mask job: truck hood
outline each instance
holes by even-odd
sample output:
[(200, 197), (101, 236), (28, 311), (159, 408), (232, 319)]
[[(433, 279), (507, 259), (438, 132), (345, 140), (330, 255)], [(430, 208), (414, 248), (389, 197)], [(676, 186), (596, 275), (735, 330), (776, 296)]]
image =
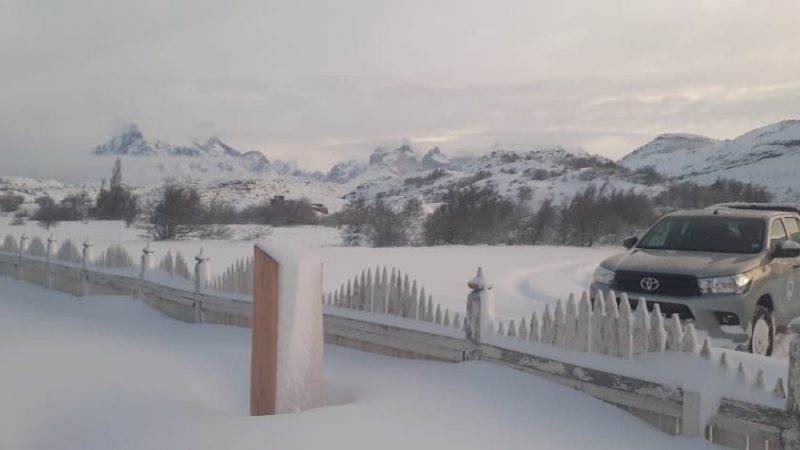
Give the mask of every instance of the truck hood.
[(737, 254), (701, 252), (666, 250), (634, 249), (627, 252), (615, 255), (604, 260), (601, 264), (605, 268), (616, 271), (620, 270), (672, 274), (692, 275), (701, 278), (733, 275), (746, 272), (757, 267), (762, 263), (763, 255), (759, 254), (745, 255)]

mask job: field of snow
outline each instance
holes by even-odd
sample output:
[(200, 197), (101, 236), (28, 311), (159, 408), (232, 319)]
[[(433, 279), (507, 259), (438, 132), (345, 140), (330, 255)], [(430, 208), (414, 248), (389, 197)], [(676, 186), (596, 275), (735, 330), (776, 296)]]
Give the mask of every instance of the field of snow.
[[(444, 307), (463, 312), (466, 307), (467, 283), (480, 265), (493, 287), (499, 319), (517, 319), (543, 309), (545, 304), (554, 304), (558, 298), (566, 299), (570, 292), (577, 294), (588, 287), (594, 269), (604, 258), (618, 252), (620, 248), (587, 248), (540, 246), (457, 246), (386, 248), (381, 249), (342, 247), (338, 229), (324, 227), (302, 226), (276, 228), (263, 240), (312, 249), (324, 260), (324, 292), (334, 290), (364, 269), (380, 266), (395, 267), (415, 280)], [(136, 260), (146, 242), (140, 229), (126, 227), (120, 222), (95, 221), (89, 223), (63, 222), (53, 232), (58, 240), (70, 238), (81, 243), (88, 236), (95, 245), (94, 254), (98, 255), (110, 244), (121, 244), (129, 250)], [(254, 240), (186, 240), (151, 242), (156, 262), (169, 250), (182, 252), (188, 259), (197, 254), (202, 246), (210, 259), (212, 275), (218, 274), (237, 259), (252, 256)], [(9, 226), (9, 216), (0, 218), (0, 237), (9, 234), (47, 237), (46, 231), (32, 222), (19, 226)], [(256, 226), (236, 226), (236, 236), (244, 236)]]
[(176, 322), (128, 297), (74, 297), (0, 277), (0, 384), (0, 448), (33, 450), (182, 449), (350, 449), (471, 449), (508, 448), (621, 449), (625, 448), (688, 449), (716, 448), (700, 439), (672, 438), (622, 411), (573, 390), (521, 372), (483, 363), (445, 364), (394, 359), (329, 346), (325, 348), (326, 407), (301, 413), (274, 417), (248, 417), (250, 331), (243, 328)]

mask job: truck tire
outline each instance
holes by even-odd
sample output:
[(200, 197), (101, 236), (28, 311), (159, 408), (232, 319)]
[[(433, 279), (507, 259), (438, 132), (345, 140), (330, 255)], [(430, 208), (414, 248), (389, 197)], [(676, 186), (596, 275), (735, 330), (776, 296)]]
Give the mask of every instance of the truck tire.
[(771, 312), (766, 306), (758, 305), (753, 314), (750, 340), (748, 346), (748, 351), (751, 353), (764, 356), (771, 356), (773, 350), (775, 330)]

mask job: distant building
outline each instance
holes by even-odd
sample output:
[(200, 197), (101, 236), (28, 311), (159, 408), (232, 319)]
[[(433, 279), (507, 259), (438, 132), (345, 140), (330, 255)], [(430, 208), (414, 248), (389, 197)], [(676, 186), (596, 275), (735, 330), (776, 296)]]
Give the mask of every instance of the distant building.
[(325, 215), (329, 214), (329, 211), (327, 207), (320, 203), (315, 203), (311, 205), (314, 210), (319, 213)]

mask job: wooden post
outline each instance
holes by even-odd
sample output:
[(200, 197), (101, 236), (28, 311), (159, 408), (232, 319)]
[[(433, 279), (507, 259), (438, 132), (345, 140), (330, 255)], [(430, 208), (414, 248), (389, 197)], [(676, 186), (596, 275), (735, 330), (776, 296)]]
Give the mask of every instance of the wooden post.
[(277, 355), (278, 336), (279, 276), (279, 263), (264, 252), (256, 249), (254, 257), (253, 312), (252, 323), (251, 388), (251, 396), (250, 407), (252, 416), (271, 415), (276, 414)]
[(482, 307), (481, 302), (484, 291), (492, 288), (483, 277), (482, 268), (478, 267), (476, 276), (469, 281), (468, 286), (471, 290), (467, 297), (467, 311), (465, 333), (466, 338), (469, 343), (469, 348), (465, 353), (464, 360), (481, 360), (481, 355), (480, 345), (483, 321), (487, 320), (481, 314)]
[(251, 376), (251, 400), (250, 407), (252, 416), (282, 414), (323, 406), (324, 400), (323, 363), (324, 346), (322, 305), (320, 300), (322, 293), (322, 261), (315, 255), (296, 249), (272, 245), (267, 248), (257, 245), (254, 253)]

